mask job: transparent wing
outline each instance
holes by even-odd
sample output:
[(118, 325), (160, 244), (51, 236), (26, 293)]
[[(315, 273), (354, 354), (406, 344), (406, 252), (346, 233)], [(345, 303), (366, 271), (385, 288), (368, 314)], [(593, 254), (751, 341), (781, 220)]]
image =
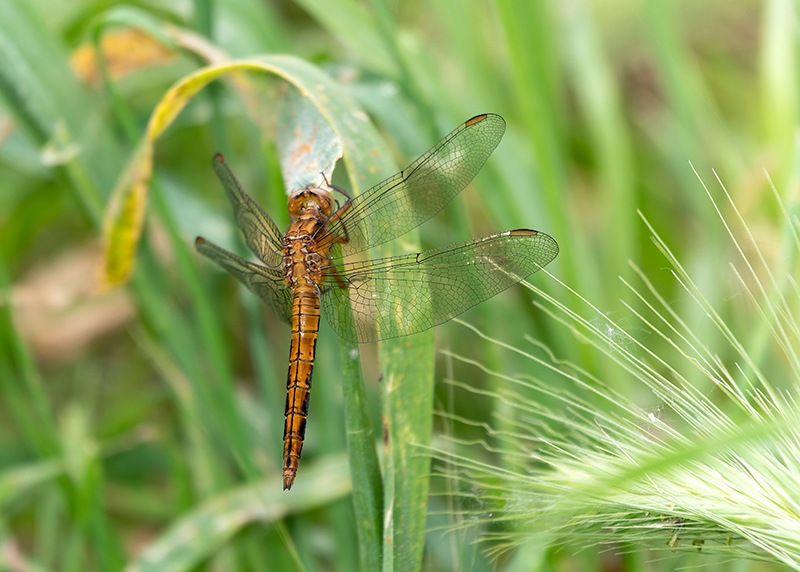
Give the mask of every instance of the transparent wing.
[[(326, 274), (322, 300), (325, 315), (335, 331), (344, 338), (360, 342), (369, 342), (417, 333), (444, 322), (504, 290), (548, 264), (559, 253), (556, 240), (543, 233), (525, 229), (510, 231), (414, 254), (361, 262), (339, 263)], [(348, 329), (347, 313), (352, 309), (356, 331)]]
[(281, 268), (282, 252), (282, 236), (273, 221), (249, 195), (243, 190), (221, 154), (216, 154), (213, 159), (212, 165), (218, 177), (223, 184), (234, 210), (236, 221), (244, 236), (247, 244), (251, 251), (270, 268), (277, 270)]
[(197, 250), (202, 254), (212, 260), (235, 277), (268, 305), (276, 317), (288, 323), (291, 321), (291, 292), (286, 286), (280, 273), (264, 266), (250, 262), (224, 249), (201, 237), (197, 237), (195, 242)]
[(336, 237), (346, 238), (348, 242), (342, 243), (342, 255), (346, 256), (385, 242), (404, 234), (435, 215), (471, 181), (501, 140), (505, 130), (505, 121), (499, 115), (483, 114), (472, 118), (461, 125), (403, 170), (345, 203), (329, 220), (323, 230), (329, 236), (319, 240), (330, 240)]

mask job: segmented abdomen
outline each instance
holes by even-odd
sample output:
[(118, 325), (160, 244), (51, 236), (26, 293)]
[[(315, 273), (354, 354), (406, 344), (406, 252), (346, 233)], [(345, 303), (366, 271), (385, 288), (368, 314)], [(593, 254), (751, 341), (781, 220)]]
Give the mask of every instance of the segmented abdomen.
[(295, 288), (292, 306), (292, 333), (287, 381), (287, 395), (285, 413), (283, 472), (284, 490), (291, 488), (296, 475), (304, 439), (317, 337), (318, 337), (320, 309), (317, 291), (311, 286), (302, 285)]

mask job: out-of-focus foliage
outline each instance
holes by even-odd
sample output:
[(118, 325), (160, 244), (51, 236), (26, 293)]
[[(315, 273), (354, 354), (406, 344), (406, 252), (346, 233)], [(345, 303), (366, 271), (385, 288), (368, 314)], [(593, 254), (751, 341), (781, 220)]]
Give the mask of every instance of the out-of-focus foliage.
[[(400, 2), (340, 0), (138, 2), (128, 6), (85, 1), (9, 0), (0, 17), (0, 561), (11, 569), (105, 570), (210, 568), (228, 570), (355, 569), (382, 558), (385, 568), (422, 569), (674, 569), (680, 556), (648, 560), (634, 542), (604, 553), (528, 543), (492, 563), (469, 536), (502, 525), (483, 522), (466, 536), (442, 534), (462, 509), (448, 493), (448, 481), (433, 480), (427, 536), (408, 534), (402, 551), (390, 545), (407, 529), (383, 508), (406, 497), (397, 473), (368, 523), (354, 505), (346, 459), (345, 378), (336, 335), (325, 327), (321, 334), (307, 438), (296, 490), (279, 495), (284, 374), (289, 332), (250, 295), (197, 256), (190, 247), (197, 233), (232, 248), (240, 242), (225, 197), (209, 166), (213, 152), (224, 152), (247, 189), (281, 227), (288, 223), (277, 146), (284, 79), (255, 73), (211, 83), (190, 100), (152, 147), (152, 179), (130, 205), (144, 218), (131, 281), (123, 289), (100, 291), (102, 215), (138, 152), (153, 111), (171, 87), (209, 65), (232, 59), (289, 56), (328, 76), (370, 119), (386, 139), (380, 160), (404, 165), (460, 122), (480, 112), (499, 112), (509, 124), (506, 137), (475, 181), (450, 207), (419, 230), (423, 248), (512, 228), (537, 228), (557, 238), (562, 249), (550, 271), (615, 321), (644, 306), (617, 278), (633, 279), (632, 260), (705, 347), (731, 366), (737, 356), (672, 280), (636, 211), (641, 210), (725, 321), (747, 330), (721, 277), (732, 248), (689, 162), (706, 181), (718, 172), (756, 237), (769, 267), (790, 268), (779, 213), (763, 172), (766, 168), (791, 216), (797, 217), (797, 6), (789, 0), (741, 1), (600, 0), (463, 2), (446, 0)], [(638, 378), (574, 340), (531, 303), (531, 293), (519, 287), (480, 306), (463, 317), (488, 334), (517, 346), (528, 335), (646, 408), (656, 400)], [(506, 374), (542, 377), (560, 392), (561, 380), (526, 360), (466, 337), (453, 324), (436, 329), (437, 346)], [(432, 386), (436, 407), (454, 417), (512, 432), (519, 419), (499, 399)], [(362, 347), (368, 414), (380, 441), (385, 386), (380, 383), (374, 347)], [(501, 390), (497, 378), (457, 362), (439, 359), (435, 379), (447, 376), (476, 389)], [(381, 177), (340, 162), (332, 182), (344, 188), (367, 188)], [(766, 376), (782, 370), (761, 329), (747, 343)], [(660, 356), (676, 350), (643, 329), (632, 334)], [(389, 358), (395, 371), (426, 365), (397, 350)], [(700, 376), (692, 380), (724, 409), (731, 404)], [(547, 294), (562, 291), (541, 274), (534, 281)], [(740, 563), (742, 569), (767, 569), (763, 564)], [(795, 382), (774, 377), (778, 389)], [(465, 429), (465, 440), (484, 435)]]

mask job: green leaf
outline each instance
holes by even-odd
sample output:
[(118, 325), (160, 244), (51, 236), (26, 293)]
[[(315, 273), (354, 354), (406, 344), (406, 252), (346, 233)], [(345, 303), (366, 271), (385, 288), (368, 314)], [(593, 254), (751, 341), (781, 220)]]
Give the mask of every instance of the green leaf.
[(342, 143), (331, 126), (311, 103), (309, 99), (302, 96), (296, 89), (292, 89), (282, 100), (278, 116), (277, 143), (278, 152), (281, 158), (281, 170), (287, 194), (295, 190), (313, 186), (322, 186), (326, 180), (330, 180), (336, 163), (342, 156)]
[(303, 478), (298, 480), (291, 494), (285, 494), (272, 476), (264, 481), (228, 491), (207, 501), (178, 520), (158, 538), (133, 562), (125, 569), (129, 572), (175, 572), (191, 569), (218, 552), (225, 543), (246, 526), (255, 523), (274, 523), (291, 514), (296, 514), (326, 505), (350, 492), (350, 482), (347, 476), (347, 465), (342, 457), (335, 455), (304, 468)]
[(58, 460), (44, 460), (22, 465), (18, 465), (11, 469), (6, 470), (0, 473), (0, 507), (4, 507), (13, 502), (17, 501), (29, 491), (62, 475), (64, 471), (62, 463)]

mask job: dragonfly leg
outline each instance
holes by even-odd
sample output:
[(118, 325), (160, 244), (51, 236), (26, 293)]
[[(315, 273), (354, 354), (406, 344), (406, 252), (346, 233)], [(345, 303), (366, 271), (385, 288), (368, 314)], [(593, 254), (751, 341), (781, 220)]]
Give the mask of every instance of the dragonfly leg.
[(352, 201), (352, 197), (343, 189), (330, 183), (326, 176), (324, 172), (320, 172), (326, 185), (330, 188), (340, 193), (346, 197), (348, 202)]
[[(341, 224), (342, 231), (344, 232), (344, 236), (337, 235), (332, 233), (325, 235), (325, 240), (331, 244), (345, 244), (350, 242), (349, 235), (345, 224)], [(348, 201), (326, 220), (323, 228), (330, 228), (332, 223), (349, 210), (352, 205), (352, 199), (349, 199)]]
[(340, 288), (347, 288), (348, 284), (333, 264), (330, 266), (325, 268), (323, 272), (325, 275), (332, 276), (336, 280), (337, 284)]

